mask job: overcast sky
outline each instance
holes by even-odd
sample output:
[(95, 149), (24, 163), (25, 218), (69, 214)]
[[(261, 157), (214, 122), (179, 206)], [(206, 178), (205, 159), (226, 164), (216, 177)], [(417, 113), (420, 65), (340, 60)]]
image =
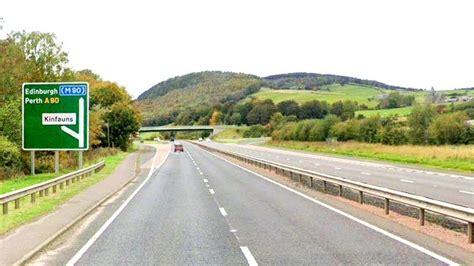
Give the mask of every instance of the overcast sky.
[(0, 5), (0, 16), (5, 21), (0, 35), (3, 39), (8, 32), (20, 30), (54, 32), (69, 55), (69, 66), (77, 70), (88, 68), (99, 74), (105, 79), (119, 82), (135, 97), (155, 84), (171, 77), (197, 71), (218, 70), (250, 73), (261, 76), (292, 72), (311, 72), (344, 75), (367, 79), (374, 79), (388, 84), (421, 88), (445, 89), (474, 86), (474, 1), (405, 1), (355, 0), (307, 1), (246, 1), (201, 0), (179, 1), (110, 1), (88, 0), (64, 1), (40, 0), (1, 0)]

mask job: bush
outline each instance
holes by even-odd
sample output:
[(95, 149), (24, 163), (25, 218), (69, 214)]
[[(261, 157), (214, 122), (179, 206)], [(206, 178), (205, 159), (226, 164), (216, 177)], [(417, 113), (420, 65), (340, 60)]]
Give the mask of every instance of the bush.
[(374, 116), (364, 119), (360, 120), (359, 130), (358, 135), (358, 139), (362, 141), (370, 143), (374, 143), (378, 141), (377, 136), (377, 132), (382, 125), (381, 124), (381, 120), (380, 116), (376, 115), (378, 116)]
[(394, 145), (398, 145), (407, 144), (409, 140), (408, 134), (408, 130), (405, 128), (393, 126), (385, 126), (387, 127), (382, 127), (378, 130), (377, 134), (377, 138), (381, 143), (385, 144)]
[(4, 136), (0, 136), (0, 179), (4, 179), (16, 175), (20, 172), (22, 165), (21, 157), (21, 153), (19, 149), (15, 144), (11, 142)]
[(350, 121), (336, 123), (332, 128), (330, 132), (331, 136), (336, 138), (341, 141), (353, 140), (357, 139), (359, 130), (359, 120), (348, 120)]
[(448, 113), (440, 115), (434, 119), (432, 123), (429, 127), (429, 131), (431, 139), (434, 143), (438, 144), (462, 144), (468, 142), (468, 134), (470, 130), (469, 126), (464, 122), (470, 118), (463, 112), (458, 112), (454, 113)]
[(243, 137), (246, 138), (256, 138), (264, 136), (268, 136), (269, 133), (267, 128), (264, 127), (260, 125), (253, 125), (247, 129), (243, 132)]
[(313, 120), (303, 120), (305, 121), (301, 121), (297, 124), (295, 133), (296, 137), (295, 140), (302, 141), (307, 141), (309, 138), (310, 131), (313, 126), (315, 123), (315, 121)]

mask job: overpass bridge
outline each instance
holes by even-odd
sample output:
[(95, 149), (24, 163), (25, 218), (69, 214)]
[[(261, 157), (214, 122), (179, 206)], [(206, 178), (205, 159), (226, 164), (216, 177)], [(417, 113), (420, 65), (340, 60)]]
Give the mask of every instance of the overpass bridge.
[(182, 132), (201, 131), (205, 131), (210, 132), (211, 135), (217, 134), (226, 128), (231, 128), (236, 126), (158, 126), (156, 127), (142, 127), (139, 129), (139, 133), (152, 132)]

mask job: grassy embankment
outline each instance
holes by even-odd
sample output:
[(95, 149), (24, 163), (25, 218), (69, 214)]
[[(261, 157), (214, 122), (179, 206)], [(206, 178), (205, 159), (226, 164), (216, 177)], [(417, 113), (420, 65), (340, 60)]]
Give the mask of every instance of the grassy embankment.
[[(58, 190), (55, 194), (50, 193), (49, 196), (40, 198), (38, 196), (35, 204), (31, 204), (30, 197), (25, 197), (20, 200), (21, 208), (15, 210), (13, 207), (13, 203), (10, 203), (8, 215), (0, 215), (0, 235), (3, 234), (16, 227), (54, 210), (61, 204), (105, 178), (113, 172), (123, 159), (132, 152), (136, 150), (134, 147), (131, 151), (127, 152), (120, 151), (116, 155), (110, 156), (105, 158), (106, 166), (99, 172), (93, 175), (71, 185), (62, 190)], [(55, 174), (44, 174), (36, 176), (30, 180), (27, 178), (22, 178), (16, 181), (11, 181), (10, 183), (2, 182), (2, 191), (11, 187), (19, 188), (23, 186), (27, 186), (53, 178)]]
[(325, 153), (343, 155), (371, 159), (381, 160), (399, 163), (416, 165), (449, 170), (454, 170), (474, 173), (474, 145), (466, 145), (456, 146), (452, 145), (438, 146), (416, 146), (410, 145), (394, 146), (379, 144), (375, 144), (352, 142), (343, 142), (334, 144), (330, 144), (323, 142), (309, 142), (287, 141), (268, 141), (265, 146), (320, 153)]

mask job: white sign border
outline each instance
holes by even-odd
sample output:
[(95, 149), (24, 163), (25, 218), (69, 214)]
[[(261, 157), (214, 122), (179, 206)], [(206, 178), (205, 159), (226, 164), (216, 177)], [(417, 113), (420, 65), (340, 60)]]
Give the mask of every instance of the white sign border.
[[(22, 84), (22, 141), (22, 150), (27, 151), (85, 151), (89, 150), (89, 136), (90, 114), (89, 101), (90, 93), (90, 87), (88, 82), (82, 81), (76, 81), (74, 82), (26, 82)], [(87, 124), (86, 136), (87, 145), (83, 148), (60, 148), (56, 149), (44, 148), (25, 148), (24, 145), (25, 144), (24, 139), (24, 97), (25, 85), (47, 85), (50, 84), (55, 84), (53, 85), (60, 84), (87, 84), (87, 95), (84, 96), (87, 100)]]

